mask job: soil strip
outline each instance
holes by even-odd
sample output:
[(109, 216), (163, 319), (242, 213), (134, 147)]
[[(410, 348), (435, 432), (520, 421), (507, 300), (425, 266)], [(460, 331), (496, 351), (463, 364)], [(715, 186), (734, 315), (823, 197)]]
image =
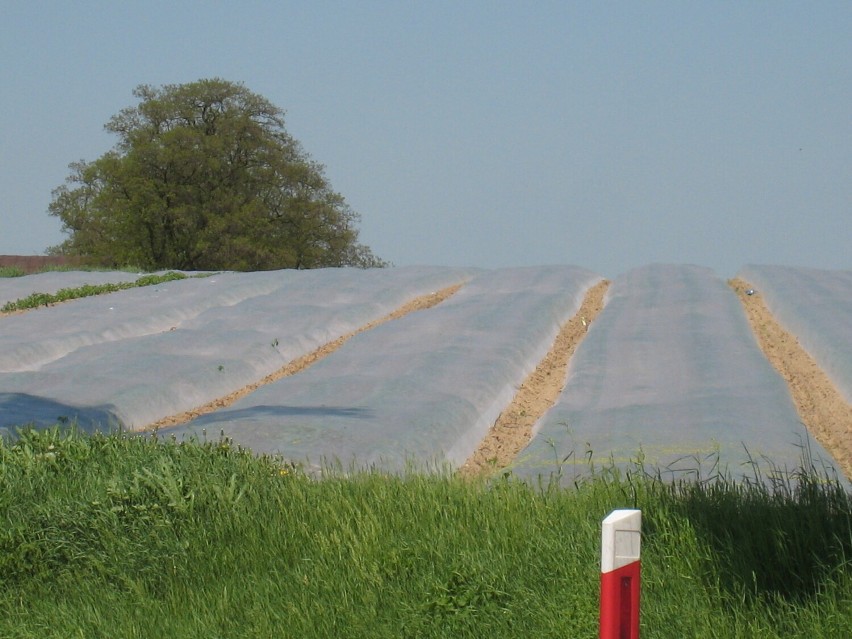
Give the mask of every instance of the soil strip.
[(164, 418), (141, 429), (147, 431), (184, 424), (197, 417), (229, 406), (263, 386), (300, 372), (334, 352), (356, 335), (374, 328), (386, 322), (401, 318), (413, 312), (430, 308), (444, 301), (456, 293), (464, 285), (460, 283), (414, 299), (389, 314), (325, 344), (310, 352), (291, 361), (283, 367), (260, 380), (206, 404), (178, 414)]
[(765, 356), (786, 382), (801, 420), (810, 432), (831, 454), (847, 477), (852, 479), (852, 407), (845, 400), (825, 373), (801, 346), (795, 336), (783, 329), (770, 312), (758, 292), (748, 295), (746, 291), (755, 291), (747, 281), (737, 278), (730, 280), (729, 284), (741, 300), (752, 329)]
[(477, 449), (459, 469), (458, 474), (463, 477), (487, 476), (508, 466), (530, 441), (534, 425), (557, 400), (566, 383), (569, 360), (585, 336), (590, 324), (603, 309), (605, 293), (610, 283), (605, 279), (588, 290), (578, 312), (562, 326), (551, 348), (532, 373), (527, 376), (509, 406), (503, 411)]

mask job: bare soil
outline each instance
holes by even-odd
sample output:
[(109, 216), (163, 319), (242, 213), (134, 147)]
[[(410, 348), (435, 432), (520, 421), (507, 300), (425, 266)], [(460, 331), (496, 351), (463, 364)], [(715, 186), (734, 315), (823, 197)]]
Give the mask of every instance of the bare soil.
[(258, 381), (204, 405), (179, 414), (167, 417), (145, 427), (141, 430), (156, 430), (185, 423), (199, 416), (227, 407), (261, 387), (288, 376), (294, 375), (334, 352), (355, 335), (370, 330), (383, 323), (403, 317), (413, 312), (430, 308), (454, 295), (464, 284), (457, 284), (432, 293), (418, 297), (405, 304), (391, 313), (323, 345), (307, 354), (293, 360), (278, 370)]
[(737, 278), (728, 282), (740, 299), (752, 329), (765, 356), (786, 382), (801, 420), (808, 430), (834, 457), (846, 477), (852, 479), (852, 407), (845, 400), (825, 373), (799, 343), (795, 336), (785, 330), (774, 318), (758, 292), (747, 296), (746, 291), (755, 288), (746, 281)]
[(555, 402), (565, 386), (569, 360), (585, 336), (590, 324), (604, 307), (604, 295), (610, 283), (604, 280), (588, 290), (578, 313), (564, 324), (551, 348), (535, 369), (522, 383), (510, 405), (503, 411), (477, 449), (458, 471), (459, 475), (469, 477), (492, 474), (508, 466), (530, 441), (533, 426)]

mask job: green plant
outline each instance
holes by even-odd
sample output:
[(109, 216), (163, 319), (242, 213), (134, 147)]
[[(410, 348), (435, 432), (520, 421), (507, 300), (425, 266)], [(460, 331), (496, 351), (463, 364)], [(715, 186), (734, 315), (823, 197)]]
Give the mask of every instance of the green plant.
[(110, 283), (95, 285), (83, 285), (79, 287), (61, 289), (55, 293), (34, 293), (24, 298), (7, 303), (1, 308), (0, 312), (8, 312), (31, 309), (80, 298), (110, 293), (137, 287), (149, 286), (186, 278), (185, 274), (177, 272), (168, 272), (164, 274), (152, 274), (143, 276), (132, 282)]
[(164, 269), (201, 270), (265, 270), (275, 268), (310, 268), (340, 266), (382, 267), (385, 263), (358, 241), (358, 216), (329, 184), (322, 166), (311, 159), (285, 128), (283, 110), (239, 84), (212, 77), (185, 84), (158, 86), (141, 85), (132, 92), (138, 103), (122, 110), (107, 121), (105, 129), (119, 138), (114, 148), (92, 162), (72, 162), (68, 180), (54, 190), (48, 213), (59, 218), (69, 238), (51, 250), (56, 254), (83, 255), (104, 263), (133, 261), (148, 270)]

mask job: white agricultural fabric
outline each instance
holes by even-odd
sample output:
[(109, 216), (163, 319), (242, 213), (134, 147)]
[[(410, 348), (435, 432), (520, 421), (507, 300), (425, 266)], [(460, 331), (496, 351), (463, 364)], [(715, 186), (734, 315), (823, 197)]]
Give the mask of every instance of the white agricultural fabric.
[(574, 267), (505, 268), (480, 274), (446, 302), (358, 335), (334, 353), (299, 374), (265, 386), (230, 407), (199, 418), (184, 427), (162, 431), (163, 435), (219, 437), (220, 431), (258, 453), (279, 454), (296, 461), (317, 464), (338, 460), (345, 468), (375, 465), (386, 470), (402, 470), (408, 461), (420, 469), (439, 464), (459, 465), (469, 456), (514, 395), (520, 383), (548, 351), (561, 325), (576, 313), (588, 288), (601, 279), (596, 274)]
[[(563, 477), (586, 472), (589, 458), (599, 467), (610, 462), (623, 467), (638, 459), (640, 449), (648, 465), (680, 471), (708, 471), (706, 457), (716, 452), (731, 473), (749, 472), (739, 465), (749, 461), (742, 442), (754, 460), (764, 467), (764, 455), (781, 467), (798, 468), (805, 434), (785, 384), (760, 352), (737, 297), (711, 270), (692, 266), (653, 265), (631, 271), (612, 282), (606, 304), (570, 363), (568, 382), (556, 405), (536, 424), (536, 436), (518, 458), (515, 471), (522, 477), (551, 474), (564, 460)], [(813, 441), (814, 452), (829, 460), (827, 453)]]
[(842, 394), (848, 403), (852, 404), (852, 271), (831, 271), (794, 267), (749, 265), (741, 271), (740, 276), (752, 284), (775, 317), (786, 329), (797, 337), (801, 346), (812, 356)]
[(212, 308), (219, 306), (231, 306), (256, 296), (272, 292), (281, 285), (281, 278), (267, 272), (257, 275), (226, 273), (207, 278), (178, 280), (80, 299), (3, 318), (0, 331), (0, 372), (36, 370), (83, 347), (152, 335), (170, 330)]
[(207, 278), (182, 280), (84, 299), (0, 319), (0, 428), (24, 424), (53, 425), (59, 417), (75, 420), (86, 430), (116, 426), (133, 429), (201, 405), (258, 381), (298, 357), (387, 314), (411, 299), (469, 279), (473, 269), (413, 267), (388, 269), (336, 269), (219, 274)]

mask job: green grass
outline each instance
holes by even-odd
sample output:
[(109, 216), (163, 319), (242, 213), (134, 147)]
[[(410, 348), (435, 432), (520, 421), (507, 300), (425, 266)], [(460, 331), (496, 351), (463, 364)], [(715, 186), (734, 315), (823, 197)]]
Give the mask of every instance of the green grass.
[(78, 287), (61, 289), (55, 293), (43, 293), (37, 292), (15, 301), (10, 301), (0, 308), (0, 312), (10, 312), (31, 309), (80, 298), (104, 294), (137, 287), (154, 285), (181, 279), (186, 279), (187, 275), (177, 272), (169, 272), (162, 274), (150, 274), (142, 276), (131, 282), (108, 283), (95, 285), (85, 285)]
[(386, 476), (379, 473), (331, 474), (320, 481), (272, 458), (254, 456), (228, 442), (176, 443), (141, 437), (24, 430), (17, 441), (0, 446), (0, 637), (597, 637), (600, 522), (614, 507), (643, 509), (642, 637), (852, 637), (852, 497), (836, 484), (807, 472), (770, 491), (764, 484), (733, 483), (720, 476), (709, 482), (664, 482), (639, 470), (623, 474), (607, 468), (569, 488), (527, 486), (507, 476), (488, 482), (463, 481), (449, 474)]

